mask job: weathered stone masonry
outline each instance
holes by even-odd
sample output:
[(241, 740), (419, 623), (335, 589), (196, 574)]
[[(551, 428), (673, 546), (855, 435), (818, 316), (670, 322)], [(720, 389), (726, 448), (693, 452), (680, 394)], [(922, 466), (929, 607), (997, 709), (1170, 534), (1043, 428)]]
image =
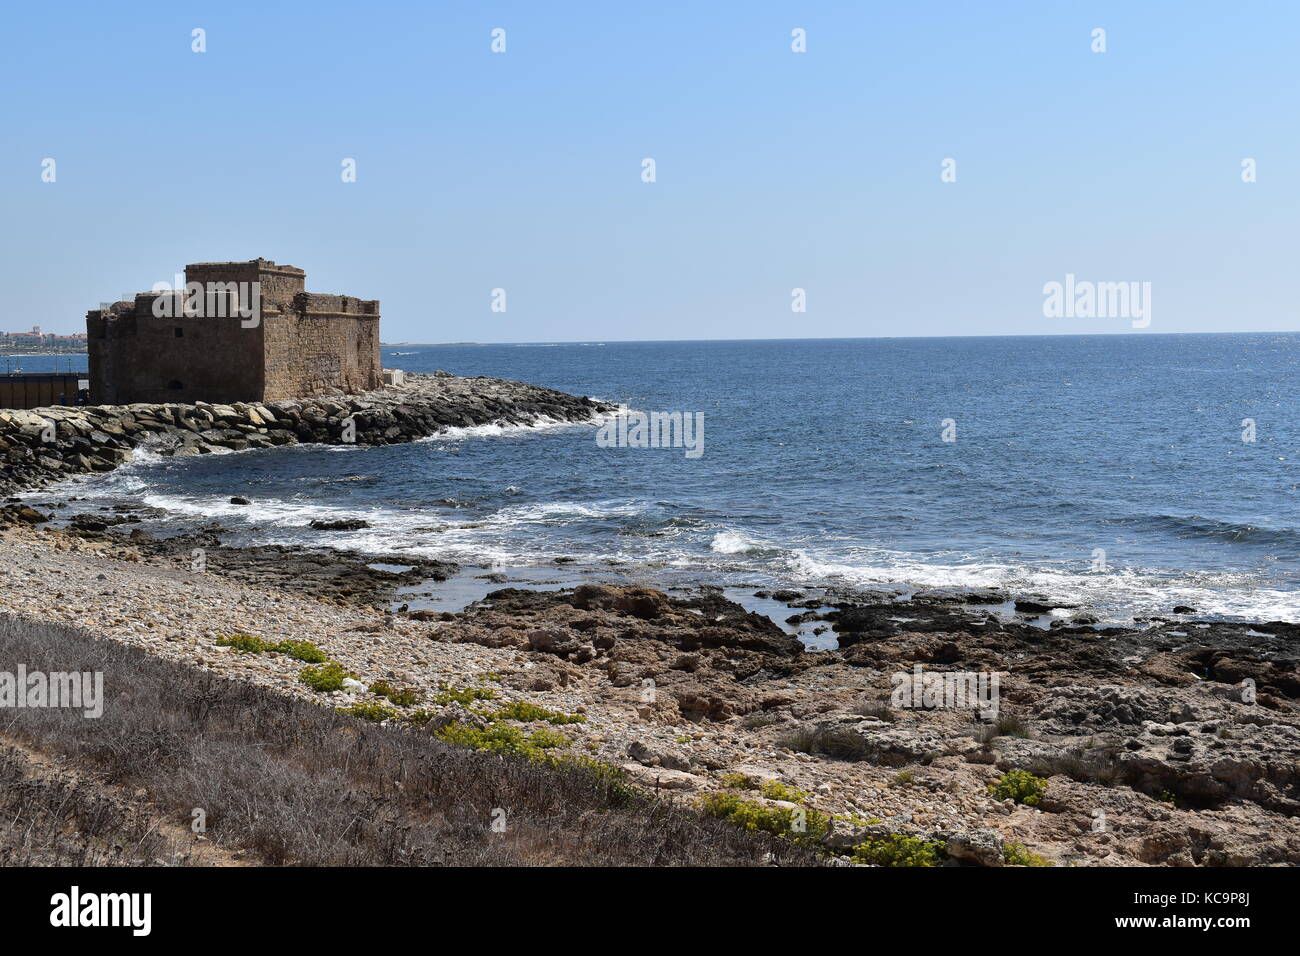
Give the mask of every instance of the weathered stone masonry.
[(197, 263), (185, 266), (186, 282), (204, 286), (239, 284), (259, 289), (256, 321), (247, 320), (230, 309), (208, 309), (221, 314), (186, 315), (176, 306), (171, 316), (156, 314), (155, 303), (163, 296), (172, 296), (174, 306), (181, 302), (176, 292), (147, 292), (87, 314), (90, 396), (92, 404), (228, 402), (259, 402), (372, 390), (381, 385), (379, 301), (306, 292), (304, 270), (260, 258), (246, 262)]

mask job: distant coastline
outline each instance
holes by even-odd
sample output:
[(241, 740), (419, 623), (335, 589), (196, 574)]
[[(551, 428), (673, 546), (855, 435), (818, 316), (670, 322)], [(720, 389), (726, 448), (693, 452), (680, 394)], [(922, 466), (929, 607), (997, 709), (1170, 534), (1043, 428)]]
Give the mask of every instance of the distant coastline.
[(412, 347), (436, 347), (459, 346), (476, 346), (484, 343), (475, 342), (454, 342), (432, 343), (414, 343), (410, 342), (390, 343), (386, 343), (380, 342), (381, 348)]
[(11, 351), (0, 348), (0, 357), (15, 358), (76, 356), (88, 356), (87, 351), (83, 350), (78, 351), (62, 350), (33, 351), (29, 350)]

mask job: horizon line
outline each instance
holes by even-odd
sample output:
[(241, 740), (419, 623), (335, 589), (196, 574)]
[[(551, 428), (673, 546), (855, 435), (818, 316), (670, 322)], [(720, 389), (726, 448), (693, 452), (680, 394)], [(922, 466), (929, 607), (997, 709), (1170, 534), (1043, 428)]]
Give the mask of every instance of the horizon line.
[(727, 338), (655, 339), (605, 339), (585, 338), (557, 340), (506, 341), (380, 342), (382, 348), (409, 347), (458, 347), (516, 345), (619, 344), (670, 344), (693, 343), (745, 342), (851, 341), (998, 338), (1080, 338), (1100, 336), (1122, 336), (1145, 337), (1217, 335), (1300, 335), (1300, 329), (1287, 330), (1195, 331), (1166, 332), (1132, 331), (1061, 333), (982, 333), (962, 335), (926, 335), (822, 336)]
[[(779, 337), (657, 339), (637, 339), (583, 338), (548, 340), (415, 342), (411, 341), (379, 342), (381, 348), (407, 347), (457, 347), (515, 345), (618, 344), (659, 344), (743, 342), (851, 341), (1010, 338), (1080, 338), (1100, 336), (1162, 337), (1167, 336), (1250, 335), (1300, 335), (1300, 329), (1285, 330), (1233, 330), (1159, 332), (1126, 330), (1117, 331), (1017, 333), (976, 333), (961, 335), (943, 335), (937, 334), (915, 335), (819, 336)], [(60, 351), (47, 353), (35, 352), (13, 353), (0, 352), (0, 357), (14, 357), (89, 354), (83, 351)]]

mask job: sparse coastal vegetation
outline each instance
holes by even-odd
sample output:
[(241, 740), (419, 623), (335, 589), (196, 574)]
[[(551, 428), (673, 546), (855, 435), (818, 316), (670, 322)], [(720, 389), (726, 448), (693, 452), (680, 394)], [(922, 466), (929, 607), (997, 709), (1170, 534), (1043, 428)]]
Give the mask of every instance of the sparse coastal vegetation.
[[(732, 865), (815, 862), (816, 856), (625, 787), (578, 761), (536, 761), (508, 747), (451, 746), (437, 736), (401, 727), (366, 729), (374, 708), (356, 704), (341, 713), (107, 641), (97, 641), (73, 629), (0, 614), (0, 655), (49, 669), (85, 669), (105, 672), (115, 705), (97, 722), (62, 709), (18, 711), (0, 735), (0, 805), (6, 812), (0, 843), (5, 863), (159, 864), (196, 863), (298, 865)], [(507, 829), (492, 830), (493, 808), (506, 808)], [(203, 811), (206, 828), (200, 835), (188, 829), (196, 809)], [(52, 776), (35, 762), (76, 768)], [(73, 839), (65, 831), (70, 820), (79, 832)]]

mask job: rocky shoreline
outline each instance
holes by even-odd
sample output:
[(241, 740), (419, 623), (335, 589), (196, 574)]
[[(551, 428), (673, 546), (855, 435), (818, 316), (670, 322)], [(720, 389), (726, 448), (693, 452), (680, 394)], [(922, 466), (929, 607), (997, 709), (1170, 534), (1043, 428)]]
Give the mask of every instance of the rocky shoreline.
[(137, 404), (122, 406), (62, 406), (23, 410), (0, 410), (0, 495), (33, 489), (82, 473), (111, 471), (140, 450), (166, 456), (187, 456), (304, 443), (384, 445), (430, 437), (450, 428), (489, 425), (531, 425), (548, 422), (583, 422), (614, 408), (607, 404), (534, 385), (485, 377), (466, 378), (440, 373), (407, 375), (404, 383), (360, 395), (337, 394), (308, 399), (262, 403)]
[[(538, 725), (499, 716), (504, 705), (525, 719), (533, 706), (574, 718), (560, 727), (567, 751), (617, 766), (633, 782), (725, 813), (807, 814), (817, 841), (838, 853), (906, 839), (950, 862), (979, 865), (1272, 865), (1300, 863), (1300, 669), (1296, 650), (1300, 626), (1280, 621), (1250, 625), (1199, 620), (1191, 610), (1121, 628), (1043, 619), (1047, 605), (984, 592), (897, 594), (786, 591), (763, 594), (834, 632), (839, 649), (811, 652), (778, 625), (708, 589), (672, 596), (657, 590), (593, 584), (555, 592), (501, 588), (459, 613), (411, 611), (392, 606), (395, 586), (448, 570), (432, 566), (395, 573), (369, 567), (383, 558), (293, 549), (226, 549), (215, 535), (201, 543), (209, 559), (200, 572), (190, 564), (191, 540), (162, 544), (127, 523), (97, 527), (75, 520), (63, 530), (16, 521), (0, 534), (0, 610), (70, 623), (160, 655), (326, 705), (363, 708), (392, 726), (477, 732)], [(358, 682), (330, 693), (310, 688), (300, 680), (301, 663), (276, 653), (243, 653), (218, 641), (242, 632), (270, 642), (312, 640)], [(928, 675), (1001, 675), (992, 713), (939, 699), (898, 701), (898, 691), (918, 670)], [(391, 687), (412, 691), (397, 703)]]

